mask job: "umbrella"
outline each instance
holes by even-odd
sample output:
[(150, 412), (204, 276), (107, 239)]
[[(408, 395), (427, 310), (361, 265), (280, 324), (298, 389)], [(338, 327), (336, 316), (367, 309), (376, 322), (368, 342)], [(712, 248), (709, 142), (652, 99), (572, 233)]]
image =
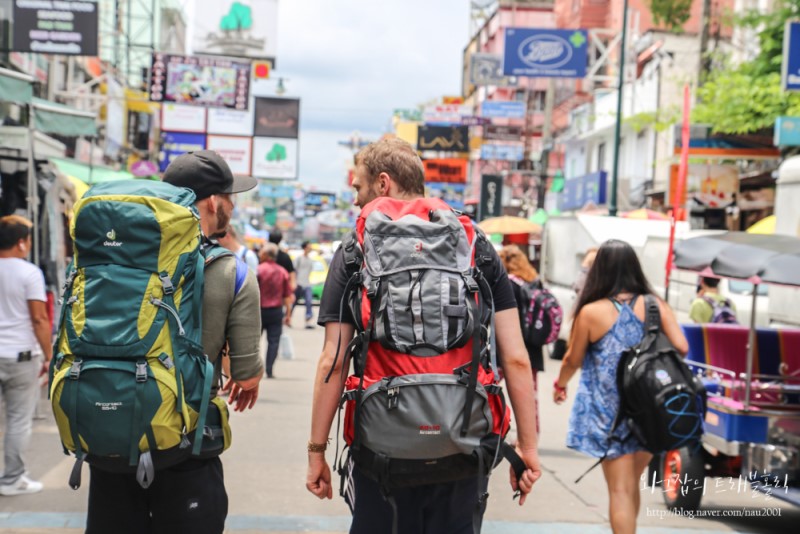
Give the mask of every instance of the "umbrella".
[(723, 234), (705, 236), (684, 240), (675, 246), (675, 268), (703, 272), (713, 275), (730, 278), (748, 280), (756, 284), (765, 283), (800, 286), (800, 238), (780, 235), (768, 235), (739, 232), (730, 232)]
[(541, 226), (526, 219), (521, 217), (505, 216), (489, 218), (477, 224), (485, 233), (510, 234), (537, 233), (541, 232)]
[(669, 220), (669, 218), (666, 214), (648, 209), (642, 208), (622, 214), (621, 217), (630, 219), (645, 220)]
[(776, 219), (775, 215), (771, 215), (767, 217), (760, 220), (754, 224), (747, 228), (746, 232), (752, 234), (761, 234), (770, 235), (775, 234), (776, 223)]

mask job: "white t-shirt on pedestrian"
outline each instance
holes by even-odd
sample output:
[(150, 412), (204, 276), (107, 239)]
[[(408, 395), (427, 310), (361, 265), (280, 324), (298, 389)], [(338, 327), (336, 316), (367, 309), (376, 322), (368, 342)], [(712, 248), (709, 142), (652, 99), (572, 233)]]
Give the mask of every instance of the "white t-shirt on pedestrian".
[(310, 286), (310, 276), (313, 269), (313, 260), (309, 257), (305, 255), (301, 255), (295, 260), (296, 282), (299, 287), (306, 287)]
[(47, 302), (43, 273), (37, 266), (25, 260), (16, 258), (0, 258), (0, 358), (17, 358), (19, 352), (29, 351), (36, 352), (40, 350), (34, 331), (28, 303), (29, 299)]

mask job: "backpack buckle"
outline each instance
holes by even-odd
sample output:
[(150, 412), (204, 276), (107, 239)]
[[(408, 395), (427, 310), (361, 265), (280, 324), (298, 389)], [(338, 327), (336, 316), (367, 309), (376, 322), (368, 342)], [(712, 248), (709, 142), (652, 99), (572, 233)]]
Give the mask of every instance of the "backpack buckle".
[(139, 383), (147, 381), (147, 362), (141, 361), (136, 363), (136, 382)]
[(170, 295), (174, 293), (174, 287), (168, 273), (163, 272), (158, 275), (162, 284), (163, 290), (165, 295)]
[(69, 373), (69, 378), (73, 380), (77, 380), (79, 378), (81, 369), (82, 361), (81, 359), (75, 359), (72, 364)]
[(380, 284), (380, 279), (374, 279), (370, 281), (370, 282), (367, 288), (367, 297), (372, 300), (378, 293), (379, 288)]
[(469, 292), (473, 294), (479, 292), (479, 286), (472, 272), (469, 271), (462, 273), (462, 277)]
[(399, 394), (400, 390), (399, 386), (395, 386), (387, 389), (387, 399), (388, 397), (387, 408), (390, 410), (397, 408), (399, 399)]

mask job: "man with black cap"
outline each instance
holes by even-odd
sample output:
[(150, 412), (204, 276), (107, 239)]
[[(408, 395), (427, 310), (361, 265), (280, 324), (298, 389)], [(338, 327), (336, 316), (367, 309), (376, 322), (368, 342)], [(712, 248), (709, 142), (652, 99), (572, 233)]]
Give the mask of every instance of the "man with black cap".
[[(134, 475), (106, 473), (99, 470), (91, 470), (87, 533), (128, 532), (132, 533), (165, 532), (222, 533), (228, 509), (228, 503), (220, 458), (216, 456), (211, 458), (191, 458), (173, 467), (161, 470), (149, 489), (141, 489)], [(221, 366), (216, 364), (223, 351), (230, 359), (230, 376), (223, 389), (229, 391), (229, 402), (237, 412), (255, 406), (263, 370), (259, 349), (261, 331), (259, 289), (254, 274), (244, 267), (244, 280), (237, 281), (237, 257), (226, 254), (206, 266), (204, 277), (202, 347), (215, 367), (212, 395), (216, 396)], [(252, 189), (258, 182), (252, 177), (234, 176), (226, 162), (214, 151), (203, 150), (178, 156), (168, 167), (162, 181), (195, 191), (205, 249), (209, 250), (218, 245), (209, 238), (224, 231), (230, 220), (233, 209), (232, 195)]]

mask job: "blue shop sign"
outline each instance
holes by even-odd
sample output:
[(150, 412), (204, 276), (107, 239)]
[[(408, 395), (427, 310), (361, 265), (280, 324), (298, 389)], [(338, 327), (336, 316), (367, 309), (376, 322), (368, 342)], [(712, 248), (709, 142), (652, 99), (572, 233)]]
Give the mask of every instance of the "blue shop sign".
[(785, 27), (783, 53), (782, 77), (783, 85), (783, 89), (791, 91), (800, 91), (800, 21), (787, 21)]
[(172, 161), (180, 155), (194, 151), (204, 150), (206, 145), (206, 134), (191, 133), (162, 132), (162, 147), (159, 153), (159, 170), (163, 173)]
[(259, 185), (259, 196), (262, 198), (289, 199), (294, 199), (295, 187), (289, 186), (262, 184)]
[(800, 146), (800, 117), (793, 117), (783, 116), (776, 119), (774, 134), (774, 142), (775, 146), (781, 147)]
[(607, 173), (604, 171), (600, 171), (577, 178), (569, 179), (565, 181), (563, 190), (560, 197), (559, 207), (560, 211), (578, 210), (590, 203), (600, 206), (606, 203), (607, 181)]
[(506, 28), (505, 33), (505, 41), (503, 74), (509, 76), (578, 78), (585, 78), (588, 62), (588, 39), (586, 30), (554, 30), (531, 28)]
[(522, 161), (524, 154), (524, 148), (522, 145), (502, 144), (483, 144), (481, 147), (481, 160)]
[(526, 108), (525, 102), (517, 101), (484, 101), (481, 105), (481, 114), (483, 118), (525, 118)]

